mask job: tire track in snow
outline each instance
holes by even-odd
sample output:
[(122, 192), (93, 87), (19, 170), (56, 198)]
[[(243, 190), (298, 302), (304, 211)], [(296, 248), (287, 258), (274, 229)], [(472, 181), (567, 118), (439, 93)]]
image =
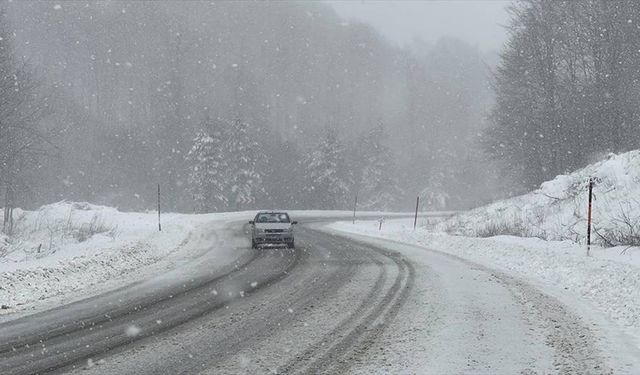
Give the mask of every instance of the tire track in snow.
[[(553, 368), (557, 373), (568, 374), (610, 374), (615, 372), (608, 365), (598, 344), (599, 339), (590, 326), (567, 306), (557, 299), (547, 294), (543, 291), (516, 277), (452, 254), (404, 243), (396, 240), (384, 239), (382, 243), (389, 243), (396, 250), (401, 251), (404, 247), (423, 252), (430, 252), (451, 259), (464, 265), (470, 269), (476, 269), (490, 276), (494, 282), (502, 285), (513, 297), (513, 301), (520, 306), (524, 318), (531, 327), (541, 334), (545, 341), (546, 346), (552, 350), (553, 356)], [(374, 243), (383, 246), (380, 241), (363, 238), (362, 243)]]
[[(413, 283), (415, 271), (410, 263), (397, 253), (351, 241), (338, 241), (329, 235), (314, 232), (318, 241), (329, 242), (335, 248), (344, 247), (345, 243), (368, 255), (379, 270), (379, 276), (369, 292), (357, 308), (352, 311), (348, 317), (303, 352), (297, 355), (295, 359), (280, 368), (278, 373), (345, 373), (355, 358), (364, 355), (376, 339), (393, 320), (409, 295)], [(385, 286), (388, 276), (387, 268), (389, 259), (395, 264), (397, 274), (391, 286), (384, 292)]]
[[(7, 374), (39, 373), (52, 371), (77, 363), (82, 363), (97, 355), (103, 355), (108, 351), (126, 346), (141, 339), (169, 330), (189, 321), (221, 308), (234, 299), (243, 297), (242, 295), (222, 296), (216, 299), (191, 297), (210, 295), (212, 290), (225, 290), (225, 283), (236, 284), (236, 278), (249, 279), (261, 279), (252, 291), (247, 291), (246, 295), (273, 284), (287, 276), (288, 272), (296, 266), (300, 259), (301, 252), (289, 252), (279, 259), (272, 254), (263, 252), (255, 252), (246, 263), (221, 276), (195, 283), (188, 287), (166, 290), (161, 294), (139, 304), (122, 306), (112, 314), (103, 314), (79, 321), (75, 319), (69, 324), (62, 323), (59, 328), (30, 335), (8, 337), (2, 347), (4, 351), (0, 355), (0, 373)], [(264, 267), (274, 272), (255, 278), (256, 272), (250, 268), (271, 255), (276, 262), (284, 262), (282, 267)], [(135, 334), (129, 334), (125, 328), (132, 325), (139, 329)], [(13, 321), (5, 324), (10, 328)], [(25, 322), (29, 321), (27, 316)]]
[[(279, 345), (285, 341), (268, 344), (264, 341), (290, 332), (292, 322), (309, 307), (329, 304), (349, 279), (362, 268), (362, 254), (349, 252), (339, 255), (337, 259), (330, 254), (335, 253), (333, 248), (317, 241), (308, 241), (308, 236), (302, 234), (297, 251), (301, 253), (301, 259), (285, 278), (244, 298), (231, 301), (225, 308), (176, 328), (133, 344), (132, 348), (122, 347), (107, 356), (105, 365), (94, 367), (92, 371), (77, 371), (84, 374), (110, 374), (133, 373), (142, 375), (164, 373), (204, 374), (239, 373), (271, 373), (277, 366), (262, 367), (248, 372), (247, 367), (253, 356), (256, 360), (261, 357), (278, 358), (291, 355)], [(314, 341), (299, 335), (303, 340), (301, 346)], [(237, 355), (244, 352), (248, 355)]]

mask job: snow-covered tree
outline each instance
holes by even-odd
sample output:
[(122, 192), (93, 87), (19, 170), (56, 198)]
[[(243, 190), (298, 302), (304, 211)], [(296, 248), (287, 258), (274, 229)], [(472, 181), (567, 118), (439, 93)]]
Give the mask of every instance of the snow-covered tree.
[[(179, 212), (193, 209), (188, 175), (190, 166), (185, 158), (201, 125), (198, 114), (205, 112), (224, 119), (245, 119), (263, 146), (274, 163), (257, 169), (268, 173), (260, 206), (303, 208), (317, 206), (304, 190), (303, 155), (319, 140), (318, 133), (326, 124), (340, 125), (340, 139), (346, 144), (375, 125), (375, 119), (383, 119), (388, 131), (387, 143), (396, 156), (403, 187), (413, 199), (427, 185), (442, 149), (452, 150), (452, 155), (462, 155), (472, 140), (463, 135), (478, 133), (489, 96), (483, 52), (472, 46), (448, 37), (434, 43), (415, 43), (402, 49), (383, 40), (371, 28), (356, 23), (334, 30), (340, 20), (325, 3), (305, 2), (304, 6), (285, 2), (186, 2), (176, 0), (147, 2), (131, 1), (112, 6), (86, 6), (85, 2), (66, 1), (53, 9), (49, 1), (22, 1), (4, 2), (8, 17), (6, 41), (16, 45), (16, 56), (24, 56), (40, 73), (43, 85), (37, 90), (46, 100), (35, 101), (38, 106), (47, 105), (52, 114), (41, 125), (60, 135), (56, 142), (61, 157), (41, 160), (29, 181), (29, 207), (60, 199), (84, 200), (131, 209), (153, 208), (156, 182), (162, 185), (163, 208)], [(631, 30), (639, 23), (627, 11), (614, 13), (634, 20), (620, 25)], [(607, 49), (607, 32), (588, 48)], [(611, 105), (620, 101), (600, 91), (597, 96)], [(625, 53), (625, 66), (637, 60), (637, 56)], [(445, 187), (469, 185), (445, 179)], [(607, 54), (599, 54), (605, 62), (618, 62)], [(595, 77), (619, 77), (604, 70)], [(359, 170), (350, 165), (351, 175), (357, 181)], [(621, 79), (633, 86), (636, 76)], [(25, 184), (14, 189), (24, 197)], [(464, 159), (458, 158), (451, 164), (458, 168)], [(412, 206), (410, 202), (401, 202), (396, 208)], [(233, 196), (225, 207), (235, 208)], [(349, 195), (347, 207), (351, 205), (355, 189)], [(628, 39), (628, 47), (634, 46), (637, 39)], [(272, 132), (271, 142), (261, 135)], [(628, 96), (628, 103), (636, 103), (635, 96)], [(591, 32), (600, 35), (601, 26)], [(600, 107), (590, 106), (598, 115)], [(636, 111), (625, 111), (634, 118)], [(3, 127), (8, 118), (1, 116)], [(577, 47), (575, 57), (581, 58)]]
[(424, 190), (420, 192), (420, 205), (423, 209), (440, 210), (447, 208), (451, 197), (443, 182), (447, 177), (444, 172), (438, 171), (430, 175), (429, 183)]
[(194, 139), (192, 147), (186, 158), (190, 166), (190, 171), (188, 179), (189, 188), (193, 196), (196, 211), (203, 212), (230, 210), (237, 210), (246, 205), (252, 205), (255, 201), (255, 195), (261, 184), (261, 176), (256, 167), (256, 163), (261, 154), (258, 144), (250, 134), (248, 125), (241, 121), (228, 122), (222, 121), (213, 121), (208, 119)]
[(227, 195), (227, 200), (231, 209), (238, 210), (243, 206), (254, 204), (256, 194), (261, 187), (262, 176), (257, 167), (258, 161), (264, 158), (260, 145), (250, 131), (248, 124), (238, 120), (231, 124), (230, 128), (230, 132), (225, 144), (226, 152), (230, 159), (227, 161), (229, 168), (226, 181), (227, 187), (226, 191)]
[(399, 198), (401, 193), (397, 180), (394, 175), (394, 155), (385, 143), (386, 135), (383, 125), (379, 124), (371, 130), (361, 137), (356, 147), (358, 160), (355, 166), (357, 168), (356, 175), (358, 176), (356, 189), (360, 198), (360, 207), (368, 209), (378, 209), (383, 210), (390, 209)]
[(206, 119), (204, 126), (197, 134), (193, 141), (193, 145), (187, 156), (187, 160), (190, 166), (190, 172), (188, 178), (188, 185), (193, 197), (195, 204), (195, 210), (198, 212), (207, 212), (225, 210), (228, 206), (228, 201), (225, 193), (225, 186), (226, 172), (229, 168), (227, 159), (224, 154), (224, 146), (225, 137), (224, 130), (221, 123)]
[(304, 189), (307, 196), (307, 203), (308, 207), (327, 209), (334, 209), (345, 208), (346, 201), (350, 198), (349, 188), (350, 184), (346, 169), (344, 151), (344, 147), (337, 137), (337, 131), (331, 128), (327, 128), (325, 135), (316, 148), (305, 160), (306, 172), (306, 185)]

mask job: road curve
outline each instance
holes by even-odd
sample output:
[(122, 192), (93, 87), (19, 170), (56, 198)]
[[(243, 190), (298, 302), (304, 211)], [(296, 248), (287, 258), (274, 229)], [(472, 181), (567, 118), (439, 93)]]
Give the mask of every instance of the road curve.
[[(302, 226), (297, 233), (297, 249), (267, 249), (253, 252), (222, 272), (196, 274), (186, 282), (168, 283), (145, 289), (126, 288), (44, 312), (0, 324), (0, 374), (64, 373), (134, 374), (302, 373), (320, 373), (371, 372), (367, 366), (381, 361), (378, 351), (394, 351), (388, 335), (399, 324), (411, 321), (411, 316), (401, 316), (419, 300), (426, 300), (415, 286), (419, 273), (431, 275), (427, 282), (433, 284), (432, 303), (438, 306), (453, 293), (466, 301), (462, 308), (472, 310), (479, 320), (493, 318), (485, 316), (491, 307), (467, 294), (462, 287), (448, 284), (443, 271), (418, 265), (401, 254), (382, 247), (337, 237)], [(588, 331), (572, 318), (554, 316), (555, 325), (571, 324), (583, 338), (559, 336), (563, 358), (572, 358), (574, 346), (581, 350), (575, 358), (589, 355), (599, 361), (592, 347)], [(491, 273), (489, 269), (479, 271), (464, 262), (448, 258), (440, 265), (467, 274)], [(501, 291), (506, 283), (513, 289), (514, 282), (492, 275), (491, 287)], [(452, 316), (457, 312), (424, 308), (435, 316)], [(522, 326), (507, 335), (528, 335), (529, 326)], [(512, 290), (504, 303), (510, 305), (515, 304)], [(531, 298), (521, 299), (528, 304), (536, 304)], [(529, 370), (532, 364), (526, 363), (520, 370)], [(502, 309), (508, 314), (515, 309), (511, 307)], [(413, 357), (423, 354), (414, 350)], [(474, 289), (473, 284), (460, 284)]]
[[(65, 372), (99, 363), (99, 373), (188, 373), (202, 370), (202, 361), (184, 360), (181, 355), (159, 357), (155, 350), (147, 360), (144, 355), (131, 355), (147, 345), (168, 339), (183, 346), (192, 344), (195, 349), (187, 357), (205, 359), (205, 368), (224, 368), (224, 359), (232, 352), (247, 347), (259, 337), (274, 337), (300, 316), (299, 312), (330, 303), (333, 296), (347, 284), (353, 284), (350, 293), (362, 300), (352, 307), (331, 317), (341, 316), (341, 323), (321, 337), (322, 348), (310, 346), (297, 357), (288, 358), (282, 368), (291, 372), (307, 369), (312, 360), (312, 367), (319, 369), (332, 367), (347, 348), (354, 347), (359, 339), (370, 336), (376, 331), (368, 332), (367, 322), (376, 318), (395, 314), (410, 285), (412, 275), (411, 266), (398, 255), (354, 245), (345, 246), (329, 236), (303, 229), (299, 233), (297, 250), (271, 249), (257, 251), (220, 275), (197, 275), (188, 282), (178, 285), (164, 285), (123, 299), (122, 290), (4, 323), (0, 325), (0, 374), (26, 374), (52, 372)], [(127, 357), (127, 361), (111, 362), (108, 357)], [(212, 328), (207, 332), (201, 330), (203, 326)]]

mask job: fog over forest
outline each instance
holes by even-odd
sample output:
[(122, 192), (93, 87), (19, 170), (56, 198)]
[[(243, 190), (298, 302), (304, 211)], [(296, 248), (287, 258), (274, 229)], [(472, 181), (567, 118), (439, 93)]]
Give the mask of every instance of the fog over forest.
[[(87, 201), (132, 210), (154, 208), (157, 183), (161, 184), (165, 209), (184, 212), (203, 212), (258, 208), (323, 209), (349, 209), (356, 194), (363, 209), (409, 210), (419, 194), (423, 209), (463, 209), (531, 188), (553, 174), (585, 163), (592, 154), (566, 156), (565, 150), (534, 145), (545, 136), (513, 126), (515, 100), (529, 108), (517, 108), (521, 126), (543, 115), (551, 115), (550, 132), (559, 120), (570, 121), (573, 113), (560, 114), (555, 108), (567, 108), (544, 100), (550, 93), (544, 79), (556, 79), (526, 60), (526, 44), (537, 52), (534, 27), (527, 27), (538, 8), (542, 17), (558, 17), (577, 5), (540, 6), (540, 1), (522, 2), (513, 9), (513, 24), (499, 64), (498, 57), (455, 38), (444, 37), (432, 43), (417, 41), (406, 47), (395, 46), (366, 24), (339, 18), (329, 5), (317, 2), (157, 2), (15, 1), (4, 3), (0, 47), (5, 71), (17, 72), (3, 88), (20, 87), (22, 107), (10, 106), (22, 130), (4, 139), (7, 157), (3, 160), (3, 188), (12, 206), (31, 207), (58, 200)], [(527, 83), (509, 79), (509, 69), (543, 75), (526, 93)], [(538, 156), (518, 154), (520, 133), (530, 135)], [(593, 64), (575, 57), (576, 64), (584, 64), (575, 80)], [(525, 176), (523, 171), (535, 170), (541, 161), (546, 169)], [(615, 151), (615, 141), (609, 146), (596, 151)], [(519, 58), (510, 51), (525, 51)], [(575, 92), (567, 100), (582, 96)], [(540, 83), (540, 100), (535, 96)]]
[[(6, 3), (6, 42), (30, 74), (42, 129), (44, 158), (38, 158), (35, 168), (21, 168), (16, 177), (15, 199), (18, 206), (31, 206), (63, 199), (89, 201), (133, 210), (154, 207), (156, 182), (161, 184), (167, 209), (181, 211), (212, 211), (259, 207), (316, 208), (348, 208), (357, 192), (364, 208), (405, 209), (417, 194), (423, 194), (425, 208), (463, 208), (491, 198), (501, 184), (479, 150), (477, 135), (485, 125), (485, 115), (492, 101), (486, 61), (478, 50), (459, 40), (445, 37), (433, 44), (417, 43), (403, 50), (390, 44), (368, 25), (340, 19), (328, 4), (313, 2), (188, 2), (77, 2), (34, 1)], [(216, 171), (204, 171), (212, 162), (192, 153), (196, 140), (207, 141), (217, 128), (223, 138), (235, 126), (241, 126), (237, 148), (216, 149), (225, 165), (221, 170), (226, 179), (203, 185), (197, 178)]]

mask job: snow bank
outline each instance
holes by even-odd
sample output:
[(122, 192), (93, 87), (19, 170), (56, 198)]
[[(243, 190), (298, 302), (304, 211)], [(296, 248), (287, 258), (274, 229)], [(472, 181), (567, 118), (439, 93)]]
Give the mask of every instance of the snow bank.
[(15, 210), (15, 228), (13, 236), (0, 236), (0, 303), (10, 309), (0, 310), (0, 314), (23, 309), (34, 302), (57, 297), (67, 303), (71, 299), (97, 293), (151, 276), (160, 269), (167, 270), (188, 259), (192, 259), (206, 252), (213, 252), (217, 257), (216, 265), (221, 267), (232, 262), (242, 254), (236, 248), (244, 248), (248, 239), (237, 235), (238, 221), (243, 221), (253, 214), (247, 212), (201, 215), (162, 214), (163, 232), (158, 232), (157, 213), (135, 213), (121, 212), (114, 208), (81, 203), (61, 202), (45, 206), (36, 211)]
[(617, 155), (609, 154), (608, 159), (588, 166), (571, 174), (557, 176), (554, 180), (543, 183), (539, 189), (528, 194), (497, 202), (455, 216), (439, 225), (439, 229), (452, 234), (485, 237), (504, 234), (526, 237), (537, 237), (550, 240), (571, 240), (578, 243), (586, 243), (588, 193), (587, 189), (589, 178), (594, 177), (597, 181), (594, 189), (595, 199), (593, 205), (593, 227), (595, 231), (592, 238), (597, 243), (608, 246), (640, 244), (640, 150)]
[(489, 238), (472, 238), (433, 232), (423, 226), (414, 231), (412, 221), (397, 219), (384, 223), (382, 230), (378, 230), (378, 221), (366, 221), (353, 224), (349, 222), (336, 222), (325, 227), (329, 231), (391, 240), (447, 253), (506, 273), (526, 281), (565, 303), (580, 315), (596, 322), (610, 332), (604, 333), (608, 336), (619, 331), (624, 337), (630, 337), (636, 348), (640, 348), (640, 250), (636, 248), (621, 253), (620, 248), (592, 248), (590, 257), (586, 255), (586, 247), (569, 241), (547, 241), (536, 238), (524, 238), (509, 236), (500, 236)]

